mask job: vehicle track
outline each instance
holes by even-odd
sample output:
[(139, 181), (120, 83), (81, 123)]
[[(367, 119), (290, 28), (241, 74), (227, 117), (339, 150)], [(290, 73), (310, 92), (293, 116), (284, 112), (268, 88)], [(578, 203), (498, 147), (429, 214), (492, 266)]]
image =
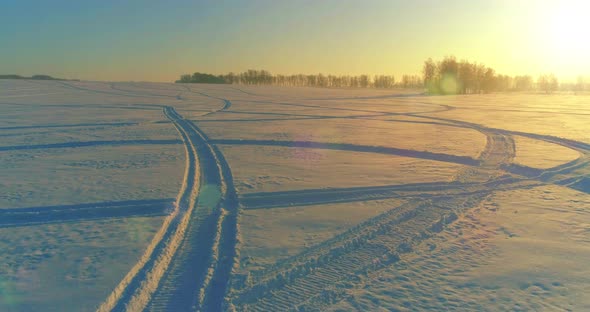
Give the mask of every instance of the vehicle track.
[(114, 90), (124, 92), (129, 94), (138, 96), (143, 97), (152, 97), (163, 98), (178, 99), (178, 96), (167, 95), (149, 92), (142, 92), (131, 90), (125, 89), (118, 86), (114, 83), (110, 83), (110, 88)]
[[(429, 190), (430, 186), (417, 186), (410, 202), (369, 220), (334, 238), (302, 252), (265, 269), (236, 278), (231, 296), (231, 303), (238, 310), (251, 311), (277, 311), (317, 309), (324, 303), (329, 303), (339, 296), (346, 285), (338, 284), (342, 281), (358, 281), (360, 276), (383, 265), (390, 265), (426, 238), (442, 230), (443, 226), (457, 218), (457, 214), (475, 206), (494, 191), (534, 187), (543, 184), (526, 179), (514, 178), (506, 174), (515, 156), (515, 145), (512, 135), (523, 135), (568, 146), (578, 150), (586, 150), (588, 145), (578, 142), (556, 138), (489, 128), (470, 123), (446, 119), (433, 118), (428, 123), (438, 123), (477, 130), (486, 136), (486, 147), (479, 156), (475, 164), (460, 171), (456, 178), (457, 182), (444, 185), (436, 185), (440, 190)], [(246, 208), (263, 208), (356, 200), (368, 200), (383, 196), (405, 197), (393, 186), (384, 188), (324, 190), (307, 190), (267, 194), (243, 195), (242, 200)], [(540, 172), (536, 180), (546, 181), (551, 177), (579, 169), (588, 165), (583, 157), (567, 164)], [(294, 146), (292, 142), (284, 142), (249, 140), (217, 140), (217, 144), (245, 144), (277, 146)], [(587, 179), (572, 178), (562, 183), (580, 188), (587, 188)], [(324, 144), (312, 142), (305, 142), (304, 147), (322, 148)], [(314, 106), (286, 103), (278, 103), (282, 105), (309, 107)], [(405, 193), (411, 193), (412, 189), (405, 189)], [(402, 115), (414, 116), (414, 112)], [(436, 199), (435, 205), (430, 199)]]
[[(306, 305), (311, 303), (315, 306), (330, 302), (339, 296), (338, 289), (344, 289), (347, 282), (360, 280), (370, 272), (386, 265), (390, 265), (398, 261), (403, 254), (411, 252), (415, 246), (436, 233), (467, 209), (474, 207), (504, 182), (495, 173), (501, 166), (510, 162), (515, 153), (513, 140), (510, 136), (489, 131), (485, 132), (487, 140), (486, 146), (479, 158), (480, 167), (469, 167), (458, 174), (457, 179), (462, 184), (484, 181), (480, 186), (487, 186), (478, 191), (473, 189), (465, 195), (450, 194), (436, 198), (436, 203), (426, 197), (419, 196), (405, 204), (385, 212), (356, 226), (340, 235), (280, 262), (264, 270), (240, 277), (232, 294), (232, 303), (241, 311), (276, 311), (305, 310)], [(472, 186), (466, 185), (461, 189), (468, 190)], [(508, 179), (516, 183), (521, 181)]]
[(173, 199), (153, 199), (151, 200), (133, 200), (67, 205), (20, 208), (16, 208), (0, 209), (0, 228), (5, 227), (14, 227), (56, 223), (75, 222), (86, 220), (97, 220), (113, 218), (138, 217), (161, 216), (168, 215), (173, 204)]
[(56, 81), (56, 83), (63, 85), (63, 87), (80, 91), (83, 91), (91, 93), (102, 94), (120, 96), (133, 97), (137, 97), (137, 95), (128, 94), (124, 93), (112, 92), (88, 88), (74, 85), (75, 84), (68, 83), (61, 81)]
[[(185, 177), (175, 205), (139, 260), (102, 304), (98, 307), (98, 311), (111, 311), (178, 310), (182, 311), (219, 310), (223, 305), (230, 275), (234, 273), (234, 263), (238, 261), (236, 247), (238, 239), (237, 234), (238, 201), (233, 184), (230, 169), (220, 151), (209, 143), (205, 134), (191, 122), (185, 119), (170, 106), (154, 105), (143, 105), (163, 109), (165, 115), (172, 122), (179, 133), (185, 146), (186, 162)], [(125, 93), (124, 94), (81, 87), (62, 82), (63, 87), (94, 93), (128, 96), (170, 98), (174, 96), (149, 93), (143, 93), (122, 89), (111, 83), (111, 89)], [(223, 109), (229, 109), (231, 102), (225, 99)]]
[(6, 146), (0, 146), (0, 152), (20, 150), (53, 149), (73, 148), (77, 148), (99, 146), (119, 146), (142, 145), (174, 145), (182, 143), (178, 140), (118, 140), (116, 141), (82, 141), (74, 142), (54, 143), (48, 144), (28, 145)]
[(235, 249), (237, 238), (237, 213), (238, 203), (229, 166), (218, 149), (208, 143), (207, 137), (192, 123), (176, 113), (174, 117), (189, 134), (197, 138), (198, 143), (197, 147), (201, 172), (201, 184), (195, 210), (190, 220), (180, 247), (174, 255), (148, 305), (146, 311), (212, 311), (221, 309), (232, 267), (235, 260)]
[(500, 178), (482, 183), (463, 183), (449, 182), (398, 185), (370, 187), (348, 188), (318, 189), (280, 192), (258, 193), (243, 194), (240, 198), (240, 203), (244, 209), (257, 209), (286, 208), (294, 206), (303, 206), (376, 200), (392, 198), (428, 198), (432, 199), (453, 196), (463, 196), (486, 192), (491, 188), (498, 190), (508, 190), (521, 188), (525, 185), (542, 185), (543, 183), (525, 179), (511, 178)]
[(237, 201), (229, 167), (218, 151), (207, 142), (207, 137), (192, 123), (184, 118), (171, 107), (164, 106), (164, 113), (172, 122), (180, 134), (185, 145), (187, 162), (185, 176), (182, 187), (177, 198), (177, 205), (171, 215), (166, 218), (162, 227), (156, 235), (142, 257), (103, 304), (99, 307), (99, 311), (128, 311), (159, 310), (188, 311), (207, 310), (209, 306), (221, 306), (235, 256)]
[(229, 110), (232, 105), (231, 101), (227, 99), (214, 96), (201, 92), (192, 90), (189, 86), (184, 86), (186, 90), (190, 93), (198, 94), (199, 95), (222, 101), (223, 103), (223, 107), (215, 111), (205, 114), (199, 117), (204, 117), (218, 112), (225, 111)]
[(235, 294), (235, 303), (241, 311), (282, 311), (295, 310), (307, 301), (322, 294), (327, 289), (344, 288), (346, 282), (356, 282), (369, 272), (396, 262), (405, 253), (411, 252), (414, 246), (442, 229), (444, 225), (456, 219), (459, 210), (474, 206), (479, 200), (484, 198), (485, 194), (463, 198), (456, 198), (443, 203), (440, 199), (436, 205), (427, 200), (416, 200), (391, 210), (368, 221), (331, 240), (277, 265), (269, 270), (250, 276), (243, 284), (245, 290), (238, 290)]
[(90, 123), (68, 124), (63, 124), (55, 125), (57, 124), (45, 125), (19, 126), (0, 127), (0, 131), (11, 130), (19, 130), (34, 129), (57, 128), (69, 128), (82, 127), (80, 128), (89, 127), (114, 127), (135, 126), (140, 123), (134, 122), (119, 122), (117, 123)]
[(330, 143), (307, 141), (256, 140), (240, 139), (218, 139), (212, 141), (216, 144), (237, 145), (281, 146), (282, 147), (307, 148), (324, 149), (362, 152), (394, 155), (415, 158), (419, 158), (438, 161), (454, 163), (472, 166), (478, 165), (479, 161), (467, 156), (460, 156), (424, 151), (420, 151), (391, 147), (361, 145), (342, 143)]
[[(549, 182), (589, 192), (590, 182), (586, 172), (590, 163), (590, 144), (552, 136), (490, 128), (468, 122), (417, 115), (455, 109), (444, 104), (434, 111), (398, 113), (304, 104), (251, 101), (256, 103), (368, 113), (373, 115), (331, 116), (311, 116), (306, 119), (343, 118), (347, 119), (402, 115), (425, 118), (429, 121), (390, 121), (437, 124), (478, 130), (486, 136), (486, 146), (477, 159), (451, 155), (339, 143), (332, 143), (255, 140), (211, 140), (192, 122), (184, 118), (168, 105), (162, 108), (179, 133), (186, 150), (186, 173), (176, 203), (143, 255), (98, 311), (208, 311), (231, 310), (271, 311), (319, 309), (342, 297), (342, 290), (353, 284), (360, 284), (368, 273), (393, 264), (427, 238), (439, 232), (466, 210), (472, 208), (494, 191), (534, 187)], [(264, 269), (237, 276), (239, 260), (239, 204), (230, 169), (216, 143), (338, 149), (399, 155), (459, 163), (465, 166), (451, 183), (431, 183), (249, 194), (241, 196), (243, 207), (251, 209), (370, 200), (385, 198), (405, 198), (407, 202), (361, 223), (334, 237)], [(60, 209), (53, 207), (43, 207), (15, 212), (5, 211), (4, 226), (26, 225), (28, 213), (38, 214), (43, 224), (45, 216), (60, 217), (48, 221), (80, 220), (98, 217), (116, 217), (133, 216), (143, 213), (160, 214), (164, 211), (158, 203), (149, 204), (120, 202), (109, 205), (98, 204)], [(561, 145), (579, 151), (582, 156), (565, 164), (544, 170), (511, 164), (515, 153), (514, 134)], [(121, 96), (164, 98), (183, 100), (180, 96), (166, 95), (126, 89), (110, 84), (114, 92), (90, 89), (82, 85), (59, 82), (63, 87), (82, 91)], [(176, 144), (174, 140), (151, 141), (145, 140), (76, 142), (34, 146), (3, 147), (16, 149), (76, 147), (98, 145), (145, 144)], [(232, 104), (229, 100), (194, 91), (186, 85), (186, 91), (223, 101), (223, 107), (202, 116), (229, 110)], [(137, 104), (124, 109), (162, 109), (158, 104)], [(77, 127), (82, 125), (56, 125), (47, 127)], [(526, 177), (522, 178), (510, 176), (506, 172)]]
[[(238, 200), (229, 168), (219, 149), (212, 144), (239, 144), (339, 149), (392, 154), (407, 154), (416, 158), (415, 151), (381, 149), (356, 145), (307, 142), (209, 140), (201, 130), (170, 107), (163, 110), (182, 136), (187, 152), (187, 173), (174, 210), (144, 255), (107, 301), (108, 310), (145, 310), (214, 311), (236, 307), (240, 310), (287, 310), (327, 304), (339, 296), (347, 281), (357, 282), (369, 272), (394, 263), (425, 239), (438, 232), (465, 210), (474, 206), (495, 190), (532, 187), (538, 185), (524, 179), (506, 177), (504, 170), (530, 172), (527, 168), (511, 167), (515, 149), (512, 135), (522, 135), (570, 147), (582, 152), (583, 156), (576, 160), (548, 170), (534, 172), (536, 180), (551, 181), (559, 177), (557, 183), (585, 188), (589, 181), (568, 174), (588, 165), (588, 144), (552, 137), (489, 128), (465, 122), (420, 116), (415, 113), (392, 113), (288, 103), (273, 103), (280, 105), (320, 108), (430, 118), (432, 123), (469, 128), (482, 132), (487, 138), (486, 147), (477, 159), (432, 153), (417, 156), (467, 165), (456, 177), (456, 182), (449, 183), (326, 190), (307, 190), (267, 194), (243, 195), (245, 207), (268, 208), (291, 204), (310, 204), (391, 197), (408, 198), (409, 202), (372, 218), (335, 237), (265, 269), (233, 280), (230, 286), (230, 276), (236, 273), (238, 261)], [(187, 87), (187, 91), (222, 100), (224, 104), (222, 108), (206, 115), (230, 109), (231, 101), (194, 91)], [(136, 92), (136, 96), (164, 97), (171, 98), (175, 96)], [(112, 89), (127, 93), (135, 92), (118, 88), (111, 84)], [(348, 116), (345, 118), (359, 118), (375, 116)], [(225, 301), (229, 289), (230, 299)]]
[(580, 156), (576, 159), (558, 166), (546, 169), (538, 169), (520, 165), (513, 164), (514, 152), (510, 155), (498, 155), (485, 165), (489, 167), (494, 167), (494, 160), (504, 170), (516, 174), (545, 182), (553, 183), (573, 188), (580, 191), (580, 187), (573, 184), (563, 183), (563, 181), (574, 180), (582, 178), (588, 174), (586, 171), (590, 166), (590, 144), (569, 139), (554, 136), (486, 127), (478, 124), (436, 117), (416, 115), (411, 116), (438, 121), (453, 123), (457, 126), (474, 129), (484, 133), (488, 139), (488, 145), (492, 140), (493, 144), (502, 144), (514, 146), (512, 136), (516, 135), (559, 145), (572, 149), (579, 152)]
[(446, 190), (462, 189), (470, 184), (459, 183), (437, 182), (430, 183), (420, 183), (377, 186), (361, 187), (339, 188), (310, 189), (276, 192), (247, 193), (240, 196), (240, 203), (244, 209), (266, 209), (271, 208), (322, 204), (329, 203), (373, 200), (396, 197), (400, 196), (400, 192), (440, 192)]
[(175, 208), (169, 216), (165, 219), (161, 228), (156, 234), (139, 260), (123, 279), (106, 300), (98, 309), (98, 311), (120, 311), (127, 310), (138, 311), (143, 309), (157, 286), (163, 272), (169, 263), (171, 256), (176, 252), (188, 224), (188, 217), (192, 212), (199, 186), (199, 171), (197, 159), (197, 151), (195, 139), (185, 129), (184, 125), (173, 116), (174, 111), (166, 107), (163, 112), (172, 122), (181, 136), (185, 146), (186, 162), (185, 175), (181, 189), (177, 197)]

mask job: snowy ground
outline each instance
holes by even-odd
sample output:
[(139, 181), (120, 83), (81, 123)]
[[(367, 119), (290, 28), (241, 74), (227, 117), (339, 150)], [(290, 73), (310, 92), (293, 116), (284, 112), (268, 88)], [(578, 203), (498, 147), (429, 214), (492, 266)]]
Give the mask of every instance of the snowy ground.
[(0, 311), (193, 310), (279, 311), (299, 308), (306, 310), (589, 310), (590, 304), (585, 295), (590, 284), (590, 217), (590, 130), (587, 124), (590, 97), (569, 95), (503, 94), (435, 97), (421, 95), (419, 91), (364, 90), (144, 83), (75, 82), (0, 80)]

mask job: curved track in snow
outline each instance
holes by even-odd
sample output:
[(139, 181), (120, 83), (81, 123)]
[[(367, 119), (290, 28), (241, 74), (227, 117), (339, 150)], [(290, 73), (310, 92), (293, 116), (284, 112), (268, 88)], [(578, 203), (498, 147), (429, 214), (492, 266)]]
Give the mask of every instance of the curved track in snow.
[[(177, 130), (185, 148), (186, 160), (183, 182), (172, 209), (158, 201), (151, 203), (99, 203), (66, 207), (34, 207), (27, 211), (6, 211), (6, 226), (28, 225), (24, 221), (28, 212), (39, 214), (38, 223), (116, 217), (131, 217), (143, 214), (166, 215), (163, 224), (140, 258), (100, 307), (98, 311), (219, 311), (234, 307), (239, 311), (278, 311), (322, 309), (346, 295), (344, 282), (357, 283), (359, 277), (397, 262), (425, 240), (441, 231), (465, 211), (474, 207), (495, 191), (530, 188), (549, 183), (562, 185), (589, 193), (590, 183), (585, 171), (590, 165), (590, 144), (551, 136), (492, 128), (467, 122), (424, 115), (455, 108), (451, 106), (431, 104), (432, 110), (399, 113), (337, 106), (325, 101), (320, 104), (242, 100), (257, 104), (296, 107), (305, 111), (298, 115), (273, 112), (259, 112), (250, 114), (291, 116), (302, 119), (343, 118), (370, 120), (384, 116), (409, 116), (423, 120), (399, 120), (391, 122), (423, 123), (464, 128), (479, 131), (486, 136), (486, 146), (477, 158), (385, 147), (302, 141), (292, 141), (211, 139), (193, 122), (185, 118), (172, 107), (155, 104), (134, 104), (120, 107), (132, 109), (160, 109)], [(327, 149), (386, 154), (450, 162), (464, 165), (453, 182), (446, 182), (325, 189), (298, 190), (237, 195), (229, 165), (216, 144), (248, 145)], [(238, 226), (240, 203), (244, 209), (263, 209), (380, 199), (384, 198), (403, 198), (406, 202), (365, 221), (334, 237), (258, 271), (252, 271), (248, 277), (239, 274)], [(513, 138), (517, 135), (561, 145), (578, 151), (581, 156), (573, 161), (544, 170), (514, 164), (515, 146)], [(230, 110), (232, 104), (230, 100), (194, 90), (187, 86), (164, 89), (170, 94), (161, 94), (138, 85), (128, 89), (121, 84), (110, 84), (110, 88), (93, 89), (84, 84), (58, 82), (60, 87), (103, 95), (171, 100), (187, 103), (182, 93), (189, 92), (221, 101), (222, 106), (199, 117)], [(132, 144), (175, 144), (179, 141), (136, 140), (132, 141), (102, 141), (4, 147), (4, 150)], [(350, 112), (350, 116), (313, 116), (314, 109)], [(23, 130), (28, 127), (78, 127), (86, 124), (8, 127), (3, 130)], [(350, 98), (350, 100), (379, 99), (393, 96)], [(219, 119), (229, 123), (238, 121)], [(243, 95), (255, 95), (243, 91)], [(325, 100), (349, 100), (342, 98)]]
[(234, 259), (237, 230), (237, 200), (229, 168), (219, 151), (209, 144), (206, 136), (191, 122), (185, 119), (170, 106), (166, 106), (163, 111), (179, 132), (185, 145), (187, 163), (183, 185), (178, 195), (175, 209), (165, 220), (161, 229), (156, 235), (140, 260), (120, 283), (98, 311), (171, 311), (209, 310), (221, 307)]

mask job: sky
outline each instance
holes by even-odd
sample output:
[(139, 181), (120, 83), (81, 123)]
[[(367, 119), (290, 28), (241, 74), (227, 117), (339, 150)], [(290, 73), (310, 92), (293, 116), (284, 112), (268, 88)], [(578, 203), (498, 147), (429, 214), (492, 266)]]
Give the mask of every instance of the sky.
[(217, 74), (255, 69), (266, 69), (276, 74), (313, 73), (338, 74), (420, 74), (423, 62), (427, 58), (439, 59), (447, 55), (482, 63), (495, 69), (499, 73), (512, 75), (554, 73), (563, 80), (573, 80), (579, 75), (590, 76), (590, 44), (588, 38), (590, 4), (582, 0), (559, 1), (527, 0), (423, 0), (407, 1), (385, 0), (243, 0), (190, 1), (186, 0), (102, 0), (76, 1), (54, 0), (0, 0), (0, 74), (48, 74), (58, 77), (88, 80), (137, 81), (174, 81), (183, 73), (204, 72)]

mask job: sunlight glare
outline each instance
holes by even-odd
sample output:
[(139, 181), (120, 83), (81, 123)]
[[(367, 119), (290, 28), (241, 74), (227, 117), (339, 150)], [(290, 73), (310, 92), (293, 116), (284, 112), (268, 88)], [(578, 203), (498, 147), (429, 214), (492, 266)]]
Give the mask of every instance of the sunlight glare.
[(590, 7), (590, 2), (584, 1), (564, 1), (557, 6), (550, 16), (550, 21), (548, 24), (550, 37), (547, 39), (556, 57), (563, 58), (568, 58), (573, 61), (580, 61), (590, 53), (590, 41), (588, 38), (588, 32), (590, 29), (590, 21), (589, 17)]

